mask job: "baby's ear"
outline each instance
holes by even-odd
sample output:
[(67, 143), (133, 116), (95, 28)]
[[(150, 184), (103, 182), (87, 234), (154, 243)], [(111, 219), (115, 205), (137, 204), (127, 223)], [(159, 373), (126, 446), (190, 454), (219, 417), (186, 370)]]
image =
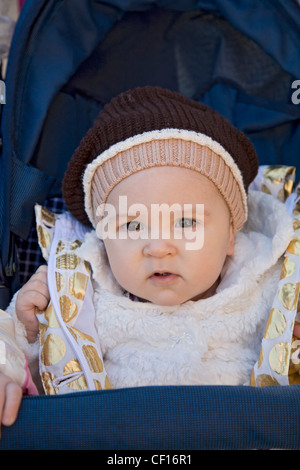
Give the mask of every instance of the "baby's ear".
[(227, 255), (232, 255), (234, 252), (234, 240), (235, 242), (234, 235), (233, 225), (231, 221), (229, 231), (229, 235), (228, 246)]

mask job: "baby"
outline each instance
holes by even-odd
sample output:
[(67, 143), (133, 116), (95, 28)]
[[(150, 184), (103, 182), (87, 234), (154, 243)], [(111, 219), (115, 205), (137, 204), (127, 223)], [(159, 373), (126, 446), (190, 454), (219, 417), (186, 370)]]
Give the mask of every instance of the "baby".
[[(70, 162), (63, 183), (63, 196), (68, 210), (76, 220), (90, 228), (80, 249), (80, 256), (91, 265), (95, 323), (108, 376), (113, 387), (177, 384), (224, 384), (235, 385), (248, 383), (253, 366), (258, 358), (262, 338), (280, 276), (282, 257), (293, 234), (292, 221), (283, 204), (266, 194), (247, 190), (258, 172), (258, 160), (251, 142), (224, 118), (209, 108), (171, 91), (155, 87), (143, 87), (121, 94), (104, 107), (93, 127), (83, 139)], [(17, 326), (19, 347), (28, 354), (31, 369), (36, 368), (38, 324), (34, 309), (44, 310), (50, 301), (45, 267), (41, 267), (32, 278), (19, 292), (8, 309)], [(6, 375), (0, 374), (0, 415), (4, 424), (13, 423), (21, 398), (21, 388)]]

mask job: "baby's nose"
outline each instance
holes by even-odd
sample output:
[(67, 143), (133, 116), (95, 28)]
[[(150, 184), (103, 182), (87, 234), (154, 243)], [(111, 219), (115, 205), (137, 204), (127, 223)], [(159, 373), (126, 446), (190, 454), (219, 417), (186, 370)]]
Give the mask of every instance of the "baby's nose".
[(168, 255), (172, 255), (176, 254), (177, 250), (176, 246), (175, 245), (172, 241), (172, 240), (160, 238), (161, 239), (156, 239), (148, 240), (148, 241), (145, 246), (143, 252), (145, 256), (149, 256), (158, 257), (160, 258)]

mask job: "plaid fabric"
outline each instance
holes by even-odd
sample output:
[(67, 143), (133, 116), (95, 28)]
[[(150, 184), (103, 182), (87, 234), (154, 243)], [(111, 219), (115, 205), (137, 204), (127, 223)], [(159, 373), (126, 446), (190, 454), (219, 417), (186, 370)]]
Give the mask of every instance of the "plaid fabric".
[[(41, 264), (45, 264), (45, 261), (43, 257), (39, 246), (38, 241), (37, 233), (35, 225), (34, 225), (31, 230), (30, 234), (27, 240), (23, 240), (18, 237), (16, 242), (17, 246), (19, 262), (19, 272), (21, 285), (27, 282), (31, 276)], [(55, 197), (48, 200), (42, 205), (52, 212), (57, 214), (65, 211), (65, 205), (63, 200), (59, 197)]]

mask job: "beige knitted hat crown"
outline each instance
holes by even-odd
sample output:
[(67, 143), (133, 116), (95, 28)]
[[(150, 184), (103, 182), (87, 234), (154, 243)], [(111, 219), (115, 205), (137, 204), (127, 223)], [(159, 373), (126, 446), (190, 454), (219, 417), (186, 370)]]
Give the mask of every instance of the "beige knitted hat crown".
[(247, 217), (247, 188), (257, 174), (258, 164), (256, 153), (249, 139), (228, 122), (224, 117), (202, 104), (186, 98), (177, 93), (156, 87), (144, 87), (123, 93), (110, 102), (99, 115), (93, 127), (79, 145), (67, 169), (63, 184), (63, 195), (68, 209), (79, 221), (96, 226), (97, 221), (95, 215), (98, 206), (106, 201), (109, 194), (118, 183), (132, 174), (145, 169), (157, 166), (177, 166), (194, 170), (206, 176), (215, 184), (228, 205), (235, 231), (240, 230)]

